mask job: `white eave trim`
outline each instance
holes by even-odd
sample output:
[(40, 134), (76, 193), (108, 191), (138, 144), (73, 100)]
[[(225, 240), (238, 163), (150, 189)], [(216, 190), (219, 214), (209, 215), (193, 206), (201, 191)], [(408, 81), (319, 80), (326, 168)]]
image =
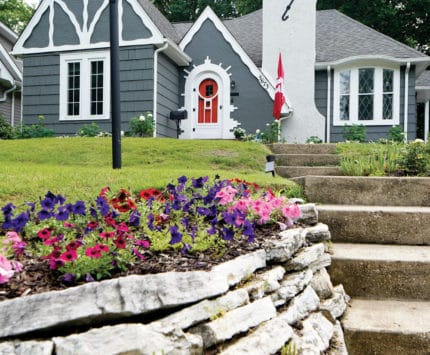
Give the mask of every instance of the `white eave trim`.
[(240, 57), (242, 61), (249, 69), (259, 82), (262, 88), (266, 90), (271, 98), (274, 99), (275, 95), (275, 87), (267, 78), (264, 74), (255, 64), (227, 28), (222, 22), (211, 8), (207, 6), (200, 16), (194, 23), (179, 44), (179, 47), (183, 50), (185, 50), (186, 46), (190, 43), (195, 35), (201, 28), (203, 24), (206, 20), (210, 20), (220, 32), (236, 53)]
[(417, 66), (417, 75), (421, 73), (430, 63), (430, 57), (401, 58), (397, 58), (389, 56), (379, 55), (364, 55), (360, 56), (354, 56), (341, 59), (335, 61), (327, 62), (317, 62), (315, 68), (317, 70), (326, 70), (327, 67), (330, 66), (334, 69), (340, 66), (347, 65), (356, 65), (362, 63), (370, 63), (373, 65), (382, 65), (386, 63), (391, 63), (400, 64), (406, 65), (408, 62), (412, 64)]
[(17, 67), (15, 63), (12, 59), (9, 54), (1, 44), (0, 45), (0, 54), (8, 64), (13, 71), (15, 73), (11, 73), (11, 76), (19, 79), (20, 83), (21, 82), (23, 81), (22, 77), (22, 73), (20, 69)]
[(14, 43), (17, 41), (18, 37), (18, 35), (13, 31), (1, 22), (0, 23), (0, 31), (4, 33), (5, 37), (13, 43)]
[(169, 39), (164, 39), (164, 43), (155, 44), (157, 48), (162, 48), (167, 42), (168, 46), (167, 49), (163, 51), (170, 58), (178, 65), (181, 66), (187, 66), (191, 63), (192, 59), (192, 58), (185, 53), (178, 45), (171, 40)]

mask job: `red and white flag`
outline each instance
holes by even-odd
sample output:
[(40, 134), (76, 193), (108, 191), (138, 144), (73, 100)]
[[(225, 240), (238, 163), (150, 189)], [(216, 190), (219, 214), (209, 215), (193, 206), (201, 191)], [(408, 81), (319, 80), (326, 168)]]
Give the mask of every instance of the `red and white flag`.
[(273, 117), (277, 120), (279, 120), (281, 116), (281, 112), (282, 108), (286, 101), (283, 90), (284, 82), (284, 71), (282, 61), (281, 52), (279, 55), (277, 72), (278, 72), (276, 85), (276, 89), (274, 102), (273, 113)]

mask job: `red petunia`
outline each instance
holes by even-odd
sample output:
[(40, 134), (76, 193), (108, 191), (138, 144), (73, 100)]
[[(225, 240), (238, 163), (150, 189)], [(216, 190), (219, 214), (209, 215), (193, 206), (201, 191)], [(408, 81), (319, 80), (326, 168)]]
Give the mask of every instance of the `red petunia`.
[(51, 231), (47, 228), (43, 229), (41, 229), (37, 234), (37, 235), (40, 239), (45, 240), (49, 239), (51, 236)]
[(122, 237), (118, 237), (118, 238), (114, 240), (114, 242), (115, 246), (119, 249), (125, 249), (126, 247), (126, 240)]
[(86, 249), (85, 255), (91, 258), (99, 258), (103, 255), (101, 255), (101, 251), (98, 248), (92, 247), (90, 247)]
[(65, 262), (71, 262), (77, 259), (77, 254), (76, 250), (69, 250), (62, 254), (61, 253), (60, 259)]
[(109, 247), (106, 245), (100, 244), (96, 244), (94, 247), (94, 249), (99, 250), (101, 252), (107, 252), (109, 251)]
[(77, 241), (74, 241), (70, 242), (70, 243), (66, 245), (66, 249), (67, 251), (72, 250), (76, 250), (82, 245)]
[(103, 232), (99, 233), (99, 236), (104, 239), (108, 239), (116, 237), (115, 236), (115, 232)]
[(98, 226), (98, 222), (96, 221), (91, 221), (87, 223), (87, 228), (92, 229), (96, 229)]

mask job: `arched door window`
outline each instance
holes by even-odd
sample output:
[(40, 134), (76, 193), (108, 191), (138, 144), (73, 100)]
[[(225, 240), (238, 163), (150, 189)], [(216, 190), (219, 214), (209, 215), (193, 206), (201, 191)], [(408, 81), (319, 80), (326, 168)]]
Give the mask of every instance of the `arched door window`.
[(218, 124), (218, 104), (219, 98), (218, 91), (218, 85), (216, 81), (212, 79), (206, 79), (201, 82), (199, 87), (198, 104), (198, 124)]

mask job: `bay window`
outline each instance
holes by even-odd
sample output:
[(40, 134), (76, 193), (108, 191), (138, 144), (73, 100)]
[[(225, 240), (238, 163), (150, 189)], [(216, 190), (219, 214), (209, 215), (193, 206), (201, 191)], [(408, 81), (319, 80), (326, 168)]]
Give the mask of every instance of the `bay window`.
[(335, 71), (334, 81), (334, 126), (341, 126), (348, 124), (379, 125), (399, 125), (400, 100), (400, 72), (399, 68), (394, 69), (378, 67), (354, 67)]
[(109, 52), (94, 52), (90, 53), (79, 53), (60, 55), (60, 120), (86, 120), (109, 119), (109, 112), (110, 108), (109, 97)]

